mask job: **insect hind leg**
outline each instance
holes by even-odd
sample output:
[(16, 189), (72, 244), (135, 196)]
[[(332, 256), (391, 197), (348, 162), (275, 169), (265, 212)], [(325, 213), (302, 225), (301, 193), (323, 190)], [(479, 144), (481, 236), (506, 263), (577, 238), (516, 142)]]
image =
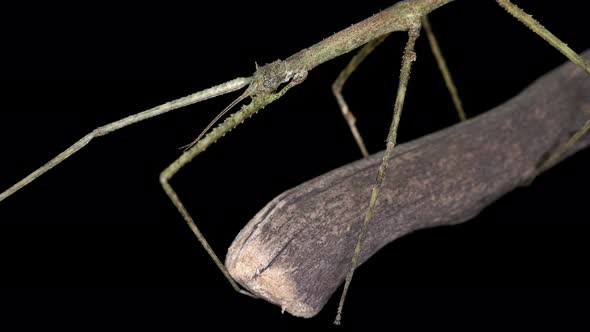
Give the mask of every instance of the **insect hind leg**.
[[(496, 0), (496, 2), (510, 14), (543, 39), (559, 51), (578, 66), (590, 74), (590, 63), (583, 58), (557, 37), (553, 34), (530, 15), (514, 4), (509, 0)], [(539, 175), (549, 168), (583, 136), (590, 130), (590, 118), (585, 124), (572, 135), (570, 139), (557, 148), (557, 150), (541, 163), (537, 169), (535, 174), (528, 183), (529, 184), (533, 181), (535, 177)]]

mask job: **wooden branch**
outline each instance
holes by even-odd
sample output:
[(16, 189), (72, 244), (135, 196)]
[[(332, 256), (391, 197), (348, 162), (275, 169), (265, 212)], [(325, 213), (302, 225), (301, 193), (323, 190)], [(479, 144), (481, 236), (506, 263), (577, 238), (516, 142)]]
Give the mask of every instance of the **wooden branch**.
[[(571, 62), (545, 75), (508, 102), (475, 118), (400, 146), (394, 152), (390, 162), (391, 171), (384, 184), (362, 248), (360, 263), (364, 261), (389, 242), (418, 229), (460, 223), (470, 219), (495, 200), (519, 186), (526, 185), (542, 162), (590, 118), (590, 78)], [(294, 316), (311, 317), (318, 313), (345, 278), (380, 160), (382, 152), (325, 174), (279, 195), (255, 216), (238, 235), (228, 252), (226, 266), (233, 277), (250, 292), (280, 306)], [(585, 135), (564, 157), (590, 145), (590, 135)], [(583, 56), (590, 59), (590, 50)]]

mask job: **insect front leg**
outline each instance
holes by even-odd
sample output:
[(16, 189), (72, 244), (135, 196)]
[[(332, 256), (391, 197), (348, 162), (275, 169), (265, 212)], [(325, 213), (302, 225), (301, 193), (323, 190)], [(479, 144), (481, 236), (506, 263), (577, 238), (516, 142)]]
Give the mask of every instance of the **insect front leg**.
[(251, 78), (245, 78), (241, 77), (224, 83), (160, 105), (139, 113), (131, 115), (117, 121), (102, 126), (95, 129), (80, 139), (68, 148), (40, 167), (4, 191), (0, 193), (0, 203), (4, 200), (42, 175), (68, 158), (80, 150), (97, 137), (101, 137), (128, 126), (171, 111), (231, 92), (238, 90), (249, 84)]
[(260, 95), (258, 94), (259, 84), (267, 75), (266, 71), (278, 66), (274, 63), (259, 69), (247, 91), (251, 91), (252, 101), (247, 105), (243, 106), (241, 110), (231, 115), (227, 118), (217, 127), (196, 142), (177, 159), (161, 172), (160, 177), (160, 182), (165, 192), (177, 209), (198, 240), (219, 269), (234, 289), (240, 293), (254, 297), (251, 293), (241, 288), (232, 277), (226, 268), (210, 246), (204, 235), (201, 232), (195, 222), (171, 185), (170, 181), (176, 173), (211, 145), (245, 120), (267, 105), (284, 95), (290, 88), (300, 83), (304, 80), (306, 73), (301, 73), (302, 77), (295, 77), (284, 87), (279, 92), (268, 91)]

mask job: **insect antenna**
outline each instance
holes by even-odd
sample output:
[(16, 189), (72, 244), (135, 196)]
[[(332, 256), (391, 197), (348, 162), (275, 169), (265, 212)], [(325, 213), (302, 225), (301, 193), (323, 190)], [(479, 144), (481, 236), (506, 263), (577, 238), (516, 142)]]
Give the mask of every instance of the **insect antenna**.
[(248, 88), (242, 95), (237, 98), (232, 102), (212, 120), (207, 126), (197, 137), (197, 138), (190, 143), (184, 146), (180, 147), (185, 152), (197, 143), (212, 127), (216, 123), (230, 110), (237, 104), (244, 100), (246, 98), (250, 96), (250, 92)]

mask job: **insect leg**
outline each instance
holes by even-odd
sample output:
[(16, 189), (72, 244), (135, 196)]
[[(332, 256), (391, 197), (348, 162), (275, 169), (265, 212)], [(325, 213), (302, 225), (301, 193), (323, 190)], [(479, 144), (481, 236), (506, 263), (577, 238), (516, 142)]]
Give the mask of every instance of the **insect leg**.
[(416, 26), (408, 31), (408, 40), (406, 44), (402, 60), (402, 66), (400, 70), (400, 76), (396, 99), (394, 107), (393, 118), (387, 139), (386, 149), (381, 163), (379, 169), (376, 181), (373, 186), (370, 200), (354, 251), (351, 263), (351, 267), (346, 277), (344, 288), (339, 304), (336, 318), (333, 324), (340, 325), (343, 306), (347, 292), (349, 287), (360, 255), (362, 242), (367, 232), (368, 224), (372, 217), (373, 212), (379, 192), (385, 178), (390, 156), (396, 144), (397, 136), (397, 131), (399, 124), (410, 74), (412, 63), (417, 58), (414, 49), (415, 43), (420, 33), (420, 21), (416, 21)]
[(207, 135), (200, 139), (164, 170), (160, 173), (160, 182), (165, 192), (182, 216), (203, 247), (220, 270), (235, 290), (243, 294), (255, 296), (244, 290), (236, 283), (209, 244), (184, 205), (170, 184), (170, 181), (177, 172), (216, 141), (255, 113), (283, 95), (292, 87), (300, 83), (300, 81), (293, 80), (278, 92), (253, 97), (251, 103), (242, 107), (242, 109), (226, 118), (221, 124), (210, 131)]
[[(574, 51), (567, 45), (543, 26), (530, 15), (508, 0), (496, 0), (497, 3), (509, 13), (559, 51), (577, 65), (590, 74), (590, 63), (585, 60)], [(554, 162), (577, 142), (590, 128), (590, 118), (579, 130), (572, 135), (570, 139), (557, 148), (537, 169), (535, 176), (537, 176), (549, 168)], [(532, 178), (529, 183), (534, 179)]]
[(586, 61), (574, 51), (566, 44), (548, 30), (531, 16), (508, 0), (496, 0), (496, 2), (510, 14), (538, 35), (568, 58), (590, 74), (590, 63)]
[(367, 157), (369, 155), (364, 142), (356, 126), (356, 119), (354, 115), (350, 110), (342, 94), (342, 90), (344, 85), (350, 76), (372, 51), (385, 40), (389, 34), (386, 34), (365, 44), (361, 49), (351, 60), (345, 68), (341, 72), (332, 85), (332, 91), (337, 101), (339, 106), (356, 142), (360, 149), (363, 157)]
[(66, 159), (84, 147), (93, 139), (110, 133), (130, 125), (164, 113), (208, 99), (216, 97), (242, 88), (249, 84), (251, 78), (238, 78), (227, 82), (195, 93), (163, 104), (97, 128), (82, 138), (48, 162), (0, 194), (0, 202), (7, 198)]
[(437, 62), (437, 64), (445, 82), (447, 88), (451, 97), (460, 120), (463, 121), (467, 119), (466, 115), (464, 111), (462, 103), (455, 85), (443, 55), (441, 51), (437, 40), (431, 26), (428, 16), (424, 16), (422, 19), (422, 24), (426, 32), (427, 37), (430, 45), (431, 50)]

